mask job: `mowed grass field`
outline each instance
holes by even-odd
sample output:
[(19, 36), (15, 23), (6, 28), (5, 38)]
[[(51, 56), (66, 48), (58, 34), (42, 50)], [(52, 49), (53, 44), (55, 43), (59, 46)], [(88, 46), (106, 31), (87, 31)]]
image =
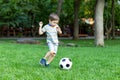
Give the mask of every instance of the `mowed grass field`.
[[(64, 44), (63, 46), (59, 46), (58, 53), (53, 61), (50, 65), (49, 67), (44, 67), (40, 65), (39, 64), (39, 60), (45, 55), (48, 50), (45, 40), (40, 40), (40, 44), (17, 44), (15, 40), (0, 40), (0, 80), (120, 80), (120, 41), (119, 39), (117, 40), (105, 40), (105, 47), (95, 47), (94, 44), (94, 40), (80, 40), (76, 41), (70, 40), (59, 40), (65, 43)], [(62, 58), (65, 57), (71, 58), (73, 65), (71, 69), (69, 70), (63, 70), (59, 68), (59, 62), (61, 58)], [(78, 47), (69, 47), (64, 45), (68, 43), (74, 43), (78, 45)]]

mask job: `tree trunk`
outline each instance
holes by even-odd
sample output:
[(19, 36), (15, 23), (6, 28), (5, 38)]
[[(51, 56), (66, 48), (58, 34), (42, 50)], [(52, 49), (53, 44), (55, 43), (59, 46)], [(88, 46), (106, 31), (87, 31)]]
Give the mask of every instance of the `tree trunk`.
[(112, 0), (112, 5), (111, 9), (112, 19), (111, 23), (112, 21), (111, 25), (112, 23), (112, 39), (115, 39), (115, 30), (114, 17), (114, 10), (115, 6), (114, 3), (115, 5), (115, 0)]
[(105, 1), (103, 0), (97, 0), (96, 2), (95, 15), (95, 25), (94, 23), (95, 29), (95, 45), (98, 46), (104, 46), (104, 33), (103, 30), (104, 32), (103, 23), (103, 17), (104, 9), (104, 5)]
[(58, 16), (60, 16), (61, 8), (63, 1), (64, 0), (58, 0), (58, 5), (57, 12)]
[(80, 0), (74, 0), (74, 28), (73, 39), (76, 40), (80, 37), (78, 36), (79, 32), (79, 25), (78, 18), (79, 20), (78, 14), (79, 16), (79, 10)]
[[(115, 28), (114, 20), (115, 22), (114, 17), (114, 12), (115, 4), (115, 0), (112, 0), (111, 4), (111, 8), (110, 12), (111, 16), (108, 16), (106, 21), (105, 19), (106, 24), (105, 29), (106, 27), (106, 38), (108, 39), (112, 39), (110, 38), (115, 39), (115, 30), (114, 26)], [(108, 6), (106, 6), (107, 11), (108, 10)]]

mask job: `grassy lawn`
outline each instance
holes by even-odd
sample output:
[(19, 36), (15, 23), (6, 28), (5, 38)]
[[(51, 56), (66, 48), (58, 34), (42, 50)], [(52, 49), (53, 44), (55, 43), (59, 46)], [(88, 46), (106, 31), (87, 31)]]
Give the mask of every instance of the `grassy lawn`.
[[(47, 44), (46, 46), (45, 40), (40, 40), (41, 42), (42, 43), (37, 45), (29, 44), (18, 44), (13, 40), (1, 40), (0, 43), (0, 80), (120, 80), (120, 40), (109, 40), (105, 41), (105, 47), (95, 47), (93, 42), (95, 41), (91, 40), (80, 40), (76, 41), (70, 40), (61, 40), (62, 42), (67, 43), (74, 43), (79, 45), (78, 47), (74, 47), (60, 46), (59, 47), (58, 53), (54, 60), (50, 65), (50, 67), (46, 67), (48, 68), (39, 65), (39, 60), (44, 56), (48, 49)], [(69, 70), (61, 70), (58, 65), (61, 58), (63, 58), (64, 57), (68, 57), (72, 59), (73, 65), (71, 69)]]

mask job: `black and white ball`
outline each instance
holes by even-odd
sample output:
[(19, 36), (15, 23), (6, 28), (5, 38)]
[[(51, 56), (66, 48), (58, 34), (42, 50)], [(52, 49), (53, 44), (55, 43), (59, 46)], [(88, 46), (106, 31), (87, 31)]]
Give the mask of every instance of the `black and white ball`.
[(64, 69), (68, 69), (66, 70), (71, 69), (72, 65), (72, 62), (70, 58), (62, 58), (59, 63), (60, 68)]

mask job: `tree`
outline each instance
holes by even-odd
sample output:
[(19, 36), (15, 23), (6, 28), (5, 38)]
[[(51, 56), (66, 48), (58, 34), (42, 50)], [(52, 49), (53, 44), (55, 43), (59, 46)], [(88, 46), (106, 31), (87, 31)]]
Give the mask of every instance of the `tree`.
[(111, 20), (112, 24), (111, 22), (112, 30), (112, 38), (115, 39), (115, 28), (114, 17), (115, 13), (114, 15), (115, 9), (114, 11), (115, 7), (115, 0), (112, 0), (111, 10), (112, 18), (112, 22)]
[(63, 1), (64, 0), (58, 0), (58, 6), (57, 11), (58, 17), (60, 14), (62, 5)]
[(67, 25), (69, 24), (73, 29), (73, 22), (74, 24), (73, 19), (74, 19), (74, 15), (72, 14), (74, 14), (73, 10), (74, 12), (73, 5), (73, 1), (75, 0), (64, 0), (64, 2), (63, 2), (60, 14), (60, 23), (62, 26)]
[(104, 9), (104, 5), (105, 1), (103, 0), (97, 0), (96, 2), (95, 15), (95, 25), (94, 23), (95, 29), (95, 45), (98, 46), (104, 46), (104, 35), (103, 30), (104, 32), (103, 23), (103, 17)]
[(78, 18), (79, 12), (80, 0), (74, 0), (74, 28), (73, 39), (76, 40), (80, 37), (78, 36), (79, 32), (79, 21), (78, 23), (79, 17)]
[(10, 0), (6, 1), (1, 1), (0, 4), (1, 4), (0, 9), (0, 17), (1, 17), (0, 21), (0, 25), (4, 25), (4, 24), (8, 26), (17, 27), (21, 25), (22, 23), (22, 27), (31, 27), (32, 21), (33, 19), (30, 17), (32, 16), (31, 13), (33, 13), (34, 7), (29, 1), (25, 1), (13, 0)]
[[(114, 18), (115, 14), (115, 0), (111, 0), (113, 1), (106, 1), (105, 10), (105, 18), (104, 16), (105, 20), (104, 22), (105, 22), (106, 36), (106, 38), (109, 39), (112, 37), (114, 40), (115, 36), (115, 23), (113, 22), (115, 22)], [(108, 5), (108, 3), (109, 3), (109, 4)]]

